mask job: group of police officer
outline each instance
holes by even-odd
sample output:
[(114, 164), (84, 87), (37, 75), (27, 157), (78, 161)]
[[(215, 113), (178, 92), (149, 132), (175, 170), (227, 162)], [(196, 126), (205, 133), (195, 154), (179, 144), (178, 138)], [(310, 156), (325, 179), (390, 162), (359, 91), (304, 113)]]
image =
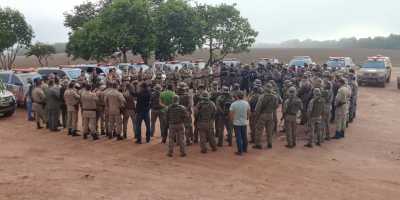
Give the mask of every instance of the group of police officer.
[[(279, 121), (284, 123), (282, 131), (286, 132), (287, 148), (296, 147), (298, 124), (306, 126), (308, 139), (306, 146), (320, 145), (326, 140), (343, 138), (348, 125), (356, 117), (357, 95), (358, 88), (354, 71), (330, 71), (324, 66), (309, 66), (299, 67), (280, 64), (254, 64), (242, 66), (228, 66), (220, 62), (210, 67), (190, 69), (187, 65), (181, 69), (177, 68), (166, 72), (159, 68), (140, 71), (129, 70), (120, 77), (112, 70), (103, 81), (95, 73), (88, 78), (83, 74), (74, 82), (53, 75), (44, 80), (35, 80), (35, 87), (32, 92), (33, 108), (38, 130), (45, 125), (51, 131), (60, 131), (60, 125), (68, 129), (68, 135), (78, 136), (78, 115), (81, 114), (83, 139), (87, 139), (90, 135), (95, 141), (102, 135), (112, 139), (123, 140), (127, 138), (128, 120), (133, 122), (136, 142), (141, 143), (141, 124), (144, 119), (146, 126), (146, 142), (150, 142), (156, 129), (156, 122), (158, 118), (162, 144), (168, 142), (168, 156), (173, 156), (174, 146), (179, 144), (181, 156), (186, 156), (186, 147), (199, 142), (202, 153), (208, 153), (208, 145), (213, 152), (225, 142), (232, 147), (233, 124), (229, 114), (229, 108), (237, 96), (245, 94), (250, 106), (249, 124), (250, 140), (254, 149), (263, 149), (263, 136), (266, 132), (266, 148), (272, 148), (273, 137), (279, 130)], [(336, 123), (335, 135), (330, 134), (330, 125)], [(282, 116), (279, 120), (278, 109), (281, 105)]]

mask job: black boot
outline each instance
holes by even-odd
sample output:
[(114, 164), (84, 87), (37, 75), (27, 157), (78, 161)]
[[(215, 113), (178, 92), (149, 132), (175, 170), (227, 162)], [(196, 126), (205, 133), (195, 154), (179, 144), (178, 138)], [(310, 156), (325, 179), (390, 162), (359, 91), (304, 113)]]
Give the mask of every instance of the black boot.
[(72, 129), (70, 128), (68, 128), (68, 135), (72, 135)]
[(83, 138), (85, 141), (88, 137), (88, 134), (86, 133), (83, 134)]
[(44, 127), (41, 127), (40, 122), (37, 122), (37, 129), (42, 129)]
[(79, 131), (75, 130), (72, 129), (71, 136), (76, 137), (81, 135), (77, 133)]
[(345, 131), (341, 131), (341, 138), (344, 138), (345, 136)]
[(98, 140), (99, 139), (97, 133), (93, 133), (92, 136), (93, 140)]
[(126, 139), (127, 139), (127, 133), (123, 133), (123, 138)]

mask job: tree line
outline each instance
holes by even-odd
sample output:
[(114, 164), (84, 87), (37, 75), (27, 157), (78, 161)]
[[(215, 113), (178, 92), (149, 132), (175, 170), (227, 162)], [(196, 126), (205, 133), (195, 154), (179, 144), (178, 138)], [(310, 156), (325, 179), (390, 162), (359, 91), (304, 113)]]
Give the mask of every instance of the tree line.
[[(127, 62), (127, 54), (139, 55), (146, 64), (151, 57), (161, 61), (173, 60), (177, 55), (185, 55), (193, 53), (198, 48), (209, 48), (209, 54), (208, 64), (211, 65), (221, 60), (230, 53), (238, 53), (246, 51), (255, 43), (255, 39), (258, 34), (251, 26), (247, 19), (241, 16), (240, 12), (235, 5), (222, 4), (214, 6), (205, 4), (193, 4), (185, 0), (102, 0), (95, 3), (88, 1), (75, 7), (72, 11), (64, 13), (65, 18), (64, 25), (70, 29), (69, 40), (65, 48), (65, 52), (74, 59), (81, 58), (87, 60), (105, 61), (117, 53), (122, 55), (123, 62)], [(41, 66), (47, 65), (47, 59), (59, 49), (62, 49), (61, 45), (55, 46), (39, 42), (32, 44), (32, 38), (34, 38), (34, 32), (21, 13), (17, 10), (0, 7), (0, 63), (2, 69), (11, 69), (17, 55), (35, 56)]]
[(338, 40), (332, 40), (318, 41), (309, 39), (301, 41), (297, 39), (291, 40), (286, 41), (280, 44), (279, 47), (296, 48), (358, 48), (381, 49), (400, 49), (400, 35), (392, 34), (387, 37), (376, 37), (360, 38), (358, 39), (354, 37), (349, 38), (345, 38)]
[(101, 61), (110, 57), (117, 52), (121, 53), (123, 62), (127, 62), (127, 53), (140, 56), (146, 64), (151, 56), (157, 60), (164, 61), (172, 60), (178, 55), (185, 55), (193, 53), (197, 48), (209, 48), (208, 64), (210, 65), (223, 59), (227, 54), (247, 51), (254, 44), (257, 33), (251, 26), (247, 19), (242, 17), (235, 5), (222, 4), (214, 6), (205, 4), (192, 5), (189, 1), (183, 0), (104, 0), (97, 3), (87, 2), (77, 6), (70, 12), (65, 13), (65, 26), (71, 29), (69, 40), (66, 49), (67, 53), (73, 57)]

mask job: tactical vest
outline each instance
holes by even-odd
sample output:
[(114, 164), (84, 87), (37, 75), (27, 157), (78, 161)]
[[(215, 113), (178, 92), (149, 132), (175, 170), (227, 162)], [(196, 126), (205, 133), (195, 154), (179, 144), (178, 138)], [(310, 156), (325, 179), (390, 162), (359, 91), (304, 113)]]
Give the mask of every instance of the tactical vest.
[(162, 108), (162, 106), (160, 104), (160, 92), (158, 91), (154, 91), (151, 96), (151, 107), (152, 109), (156, 109), (157, 110)]
[(320, 117), (322, 114), (324, 110), (324, 100), (322, 98), (318, 98), (313, 100), (313, 107), (311, 111), (310, 116), (311, 118), (316, 117)]
[(221, 105), (220, 105), (223, 110), (223, 112), (225, 115), (229, 114), (230, 110), (230, 107), (233, 102), (233, 101), (230, 95), (224, 94), (222, 94), (222, 98)]
[(261, 113), (273, 113), (276, 109), (278, 105), (278, 100), (276, 96), (274, 94), (266, 93), (261, 100), (262, 104)]
[(186, 110), (185, 109), (182, 105), (173, 104), (168, 107), (167, 116), (168, 120), (168, 124), (179, 124), (184, 123), (185, 118), (185, 114)]
[(215, 111), (215, 107), (211, 101), (207, 100), (203, 100), (199, 102), (198, 107), (198, 111), (199, 111), (196, 117), (198, 122), (208, 122), (214, 119)]
[(301, 108), (301, 104), (302, 104), (301, 100), (296, 98), (289, 98), (288, 101), (289, 101), (287, 106), (288, 106), (286, 110), (286, 114), (291, 115), (296, 115), (300, 109)]

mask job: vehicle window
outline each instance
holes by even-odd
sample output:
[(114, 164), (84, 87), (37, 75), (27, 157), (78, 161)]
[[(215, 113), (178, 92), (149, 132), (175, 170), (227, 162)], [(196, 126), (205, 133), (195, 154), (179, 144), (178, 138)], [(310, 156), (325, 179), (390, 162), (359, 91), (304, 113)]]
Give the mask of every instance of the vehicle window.
[(22, 86), (23, 84), (21, 80), (15, 75), (12, 75), (11, 84), (18, 85), (18, 86)]
[(343, 60), (329, 60), (327, 63), (328, 67), (344, 67), (345, 65), (345, 61)]
[(71, 78), (73, 80), (77, 79), (80, 75), (80, 70), (69, 70), (71, 71), (66, 71), (66, 72), (70, 79)]
[(9, 81), (9, 74), (0, 74), (0, 80), (4, 83), (8, 83)]
[(385, 68), (385, 63), (382, 61), (369, 61), (365, 63), (362, 67), (363, 68), (383, 68), (381, 69)]
[(104, 71), (100, 68), (96, 68), (96, 73), (99, 74), (105, 74), (106, 76), (107, 72)]

